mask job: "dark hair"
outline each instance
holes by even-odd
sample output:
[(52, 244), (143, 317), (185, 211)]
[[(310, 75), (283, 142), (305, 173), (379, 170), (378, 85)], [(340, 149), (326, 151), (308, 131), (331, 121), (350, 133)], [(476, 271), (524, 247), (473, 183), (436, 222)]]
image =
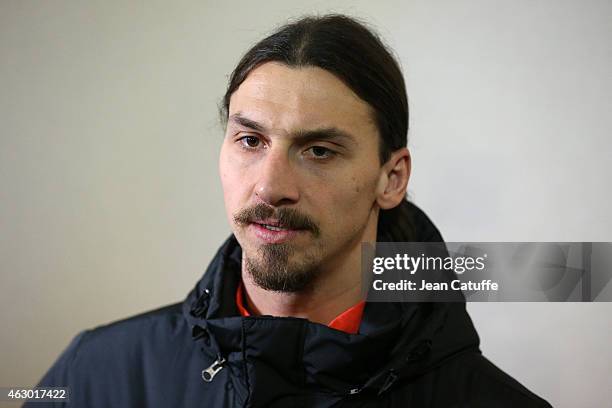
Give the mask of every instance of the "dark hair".
[[(409, 113), (404, 78), (396, 60), (377, 35), (362, 23), (353, 18), (336, 14), (330, 14), (318, 17), (308, 16), (283, 26), (274, 33), (255, 44), (242, 58), (233, 72), (221, 106), (222, 119), (227, 120), (231, 96), (254, 69), (263, 63), (273, 61), (280, 62), (292, 67), (312, 66), (324, 69), (332, 73), (341, 80), (361, 98), (372, 107), (374, 118), (381, 136), (379, 154), (381, 163), (386, 163), (392, 152), (407, 145), (407, 138)], [(378, 241), (414, 241), (415, 233), (409, 204), (405, 198), (401, 204), (391, 210), (380, 210), (378, 224)]]

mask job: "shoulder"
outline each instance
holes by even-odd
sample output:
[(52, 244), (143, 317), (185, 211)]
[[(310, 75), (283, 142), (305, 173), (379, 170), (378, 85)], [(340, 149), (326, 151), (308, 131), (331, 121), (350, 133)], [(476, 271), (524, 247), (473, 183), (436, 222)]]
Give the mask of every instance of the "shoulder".
[(58, 385), (85, 381), (93, 375), (98, 376), (102, 374), (115, 376), (127, 375), (143, 368), (146, 360), (154, 361), (154, 364), (164, 364), (173, 355), (167, 350), (172, 350), (191, 339), (189, 328), (181, 312), (181, 303), (176, 303), (114, 322), (83, 331), (76, 335), (42, 380), (40, 385)]
[[(137, 406), (141, 400), (163, 401), (165, 391), (174, 390), (177, 385), (173, 382), (184, 371), (199, 373), (201, 363), (194, 355), (195, 351), (189, 325), (183, 317), (181, 304), (177, 303), (81, 332), (73, 340), (42, 379), (38, 386), (66, 386), (71, 388), (71, 403), (75, 406), (103, 407), (112, 406)], [(179, 384), (188, 383), (187, 378)], [(196, 378), (195, 374), (189, 377)]]
[(94, 366), (100, 368), (115, 366), (114, 368), (128, 370), (133, 366), (138, 366), (142, 360), (154, 355), (168, 355), (168, 350), (175, 349), (177, 344), (191, 339), (188, 326), (181, 312), (181, 303), (176, 303), (87, 330), (78, 336), (78, 342), (74, 347), (73, 363), (76, 368), (85, 369)]
[(468, 402), (466, 406), (475, 407), (485, 406), (510, 407), (518, 406), (525, 407), (552, 407), (549, 403), (532, 392), (516, 380), (499, 368), (479, 352), (470, 352), (463, 354), (452, 361), (438, 368), (441, 377), (444, 377), (447, 388), (453, 390), (453, 394), (458, 395), (460, 400)]
[(79, 346), (80, 349), (96, 348), (104, 345), (104, 349), (110, 346), (122, 347), (123, 346), (128, 347), (141, 346), (149, 340), (154, 339), (158, 342), (168, 339), (178, 334), (182, 334), (186, 326), (181, 310), (181, 303), (176, 303), (136, 315), (90, 329), (82, 333)]

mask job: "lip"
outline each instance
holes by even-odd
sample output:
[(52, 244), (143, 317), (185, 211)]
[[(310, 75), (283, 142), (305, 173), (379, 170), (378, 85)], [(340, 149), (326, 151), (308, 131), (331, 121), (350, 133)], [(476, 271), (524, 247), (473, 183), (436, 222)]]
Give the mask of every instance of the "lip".
[[(288, 241), (297, 237), (297, 235), (306, 231), (302, 230), (290, 229), (278, 231), (273, 231), (266, 228), (262, 225), (258, 223), (250, 223), (248, 227), (258, 239), (266, 243), (274, 244), (278, 243), (282, 243)], [(270, 221), (266, 221), (265, 224), (272, 226), (278, 225), (277, 222)]]

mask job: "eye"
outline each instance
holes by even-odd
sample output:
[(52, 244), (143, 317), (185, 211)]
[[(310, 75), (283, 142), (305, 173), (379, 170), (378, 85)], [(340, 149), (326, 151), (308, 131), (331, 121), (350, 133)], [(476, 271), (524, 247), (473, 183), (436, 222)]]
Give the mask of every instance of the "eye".
[(321, 146), (313, 146), (306, 150), (306, 152), (310, 152), (309, 155), (310, 155), (315, 159), (317, 160), (326, 159), (330, 158), (336, 154), (336, 152), (328, 148)]
[(248, 149), (250, 149), (257, 148), (260, 144), (260, 139), (256, 136), (251, 135), (247, 135), (247, 136), (242, 137), (238, 140), (242, 146)]

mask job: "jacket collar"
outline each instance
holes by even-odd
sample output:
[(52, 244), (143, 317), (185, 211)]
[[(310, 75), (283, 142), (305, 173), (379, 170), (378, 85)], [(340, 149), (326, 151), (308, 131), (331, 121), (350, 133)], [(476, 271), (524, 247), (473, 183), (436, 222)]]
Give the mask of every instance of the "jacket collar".
[(205, 341), (207, 351), (231, 361), (242, 361), (246, 359), (253, 363), (246, 369), (251, 389), (258, 385), (286, 383), (284, 387), (275, 387), (284, 390), (295, 388), (296, 392), (311, 387), (329, 393), (344, 395), (368, 390), (383, 394), (399, 379), (415, 377), (427, 371), (443, 360), (466, 350), (477, 350), (479, 340), (463, 303), (366, 303), (359, 333), (352, 335), (300, 318), (262, 316), (242, 318), (234, 301), (237, 286), (240, 280), (241, 248), (233, 235), (220, 248), (204, 275), (183, 303), (183, 315), (192, 327), (194, 341)]

